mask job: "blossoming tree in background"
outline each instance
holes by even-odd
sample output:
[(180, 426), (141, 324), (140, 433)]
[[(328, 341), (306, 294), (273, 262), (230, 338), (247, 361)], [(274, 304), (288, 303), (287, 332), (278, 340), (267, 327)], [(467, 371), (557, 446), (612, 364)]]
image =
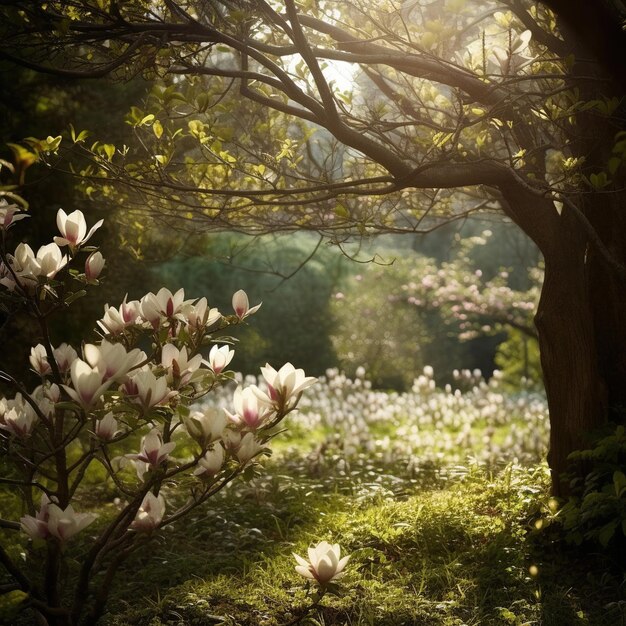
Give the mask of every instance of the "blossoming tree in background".
[[(16, 533), (15, 539), (0, 547), (0, 561), (13, 579), (2, 591), (19, 590), (25, 594), (24, 606), (33, 609), (40, 623), (52, 625), (93, 624), (102, 616), (114, 576), (129, 556), (146, 545), (155, 532), (187, 515), (251, 466), (256, 457), (264, 453), (278, 423), (296, 408), (302, 392), (316, 381), (288, 363), (277, 370), (268, 365), (262, 369), (265, 387), (236, 388), (232, 410), (193, 411), (189, 406), (233, 377), (227, 367), (235, 354), (227, 337), (219, 345), (217, 334), (241, 322), (261, 306), (251, 307), (243, 290), (233, 295), (234, 315), (223, 315), (204, 298), (188, 299), (181, 288), (175, 294), (164, 288), (118, 306), (107, 306), (98, 324), (100, 339), (77, 348), (52, 339), (47, 326), (51, 315), (62, 313), (91, 286), (97, 285), (106, 262), (98, 250), (86, 244), (102, 224), (101, 220), (89, 228), (81, 211), (57, 212), (59, 236), (36, 251), (22, 242), (9, 254), (7, 246), (8, 231), (28, 214), (4, 200), (0, 208), (2, 247), (0, 253), (0, 301), (37, 319), (42, 341), (31, 349), (30, 363), (40, 382), (34, 391), (3, 370), (0, 377), (12, 391), (0, 400), (0, 444), (4, 474), (0, 482), (12, 489), (24, 512), (20, 519), (0, 519), (0, 527)], [(89, 492), (96, 466), (104, 470), (113, 505), (97, 515), (90, 511)], [(206, 360), (201, 350), (212, 343)]]

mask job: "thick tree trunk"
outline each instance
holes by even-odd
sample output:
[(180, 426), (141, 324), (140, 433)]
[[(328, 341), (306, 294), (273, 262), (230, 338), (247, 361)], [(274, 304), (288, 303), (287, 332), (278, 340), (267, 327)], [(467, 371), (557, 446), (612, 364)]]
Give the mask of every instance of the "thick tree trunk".
[(574, 241), (564, 233), (562, 245), (545, 258), (545, 280), (535, 321), (539, 334), (542, 366), (550, 415), (551, 432), (548, 460), (552, 476), (552, 490), (554, 495), (560, 496), (568, 494), (569, 486), (562, 476), (569, 466), (568, 457), (571, 452), (586, 446), (588, 434), (607, 422), (607, 391), (598, 362), (598, 346), (594, 330), (593, 303), (588, 285), (588, 273), (584, 241)]
[[(542, 366), (550, 415), (551, 433), (548, 460), (552, 475), (552, 489), (556, 496), (568, 495), (570, 485), (561, 478), (570, 467), (568, 456), (574, 451), (589, 446), (589, 436), (610, 420), (624, 423), (626, 414), (622, 409), (626, 406), (626, 287), (590, 242), (589, 235), (579, 217), (565, 206), (562, 216), (558, 215), (553, 203), (530, 193), (521, 186), (502, 189), (507, 203), (505, 210), (538, 245), (545, 258), (545, 280), (535, 321), (539, 335)], [(619, 194), (612, 195), (609, 201), (601, 194), (590, 194), (586, 199), (576, 198), (584, 212), (596, 221), (595, 228), (613, 258), (622, 264), (626, 250), (626, 230), (617, 207), (609, 207), (614, 202), (618, 202)], [(601, 221), (606, 221), (606, 229), (601, 228)]]

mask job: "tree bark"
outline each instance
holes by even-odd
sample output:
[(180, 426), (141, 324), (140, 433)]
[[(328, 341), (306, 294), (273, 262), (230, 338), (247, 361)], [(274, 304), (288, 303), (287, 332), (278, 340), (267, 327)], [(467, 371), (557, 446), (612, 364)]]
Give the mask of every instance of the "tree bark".
[[(575, 450), (583, 449), (588, 443), (586, 436), (606, 423), (608, 402), (606, 385), (601, 374), (597, 341), (594, 326), (592, 293), (588, 286), (589, 275), (586, 260), (586, 242), (569, 218), (570, 223), (554, 250), (545, 255), (545, 279), (535, 321), (539, 334), (542, 367), (550, 416), (550, 440), (548, 461), (552, 477), (553, 495), (562, 496), (569, 494), (569, 486), (562, 476), (569, 468), (568, 456)], [(568, 217), (564, 214), (563, 221), (568, 221)]]

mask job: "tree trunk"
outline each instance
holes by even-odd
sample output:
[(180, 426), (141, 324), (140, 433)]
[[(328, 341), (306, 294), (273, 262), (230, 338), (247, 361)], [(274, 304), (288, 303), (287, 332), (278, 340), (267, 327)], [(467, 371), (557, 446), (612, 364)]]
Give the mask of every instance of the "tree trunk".
[(550, 442), (548, 460), (551, 472), (553, 494), (559, 496), (568, 495), (569, 486), (562, 476), (568, 468), (568, 457), (571, 452), (586, 447), (588, 434), (607, 422), (607, 389), (602, 377), (598, 361), (598, 347), (594, 329), (593, 304), (588, 286), (588, 272), (584, 239), (579, 236), (576, 242), (564, 232), (561, 243), (553, 253), (545, 257), (545, 278), (535, 322), (539, 333), (542, 366), (550, 415)]

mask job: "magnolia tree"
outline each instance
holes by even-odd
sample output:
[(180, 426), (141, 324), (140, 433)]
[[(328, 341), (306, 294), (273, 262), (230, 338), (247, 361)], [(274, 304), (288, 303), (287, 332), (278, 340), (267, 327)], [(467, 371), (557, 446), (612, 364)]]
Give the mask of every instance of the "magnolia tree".
[[(24, 511), (20, 519), (0, 519), (8, 541), (0, 549), (0, 560), (11, 577), (1, 591), (21, 590), (26, 595), (25, 606), (32, 608), (42, 625), (94, 624), (102, 614), (116, 571), (132, 553), (145, 546), (158, 530), (181, 519), (251, 467), (258, 456), (264, 454), (279, 422), (296, 407), (303, 391), (317, 380), (288, 363), (277, 371), (269, 365), (261, 369), (265, 386), (236, 387), (231, 409), (195, 411), (189, 406), (233, 377), (227, 368), (234, 355), (230, 340), (216, 334), (241, 323), (261, 306), (250, 307), (245, 291), (238, 291), (232, 298), (234, 314), (224, 316), (204, 299), (186, 299), (182, 289), (173, 294), (165, 288), (115, 307), (107, 305), (98, 325), (100, 339), (77, 348), (53, 341), (47, 328), (50, 315), (63, 312), (88, 286), (97, 285), (106, 262), (99, 251), (87, 244), (102, 221), (88, 228), (82, 212), (57, 212), (58, 237), (36, 250), (21, 242), (11, 255), (7, 251), (7, 231), (28, 215), (5, 201), (0, 208), (1, 252), (0, 297), (7, 306), (24, 310), (38, 321), (42, 341), (31, 349), (30, 363), (40, 382), (33, 391), (3, 370), (0, 376), (13, 393), (0, 399), (0, 447), (4, 472), (0, 482), (11, 490)], [(97, 464), (104, 472), (114, 505), (98, 515), (89, 511), (88, 495), (94, 479), (89, 475)], [(207, 359), (200, 351), (211, 343)]]

